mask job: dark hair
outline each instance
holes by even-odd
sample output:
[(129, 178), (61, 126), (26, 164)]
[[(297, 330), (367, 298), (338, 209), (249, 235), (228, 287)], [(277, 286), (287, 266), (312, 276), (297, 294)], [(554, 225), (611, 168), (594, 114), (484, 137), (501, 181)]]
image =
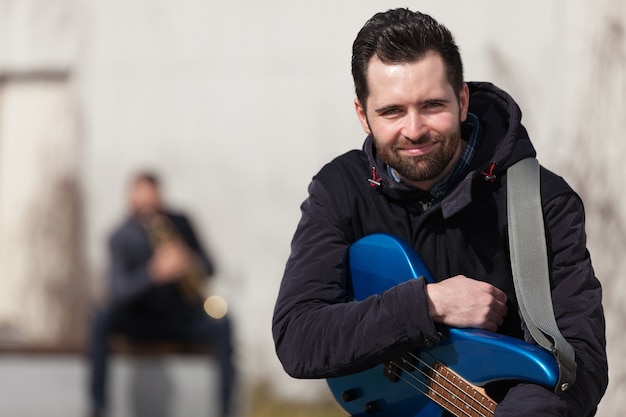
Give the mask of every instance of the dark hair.
[(139, 182), (146, 182), (150, 184), (156, 188), (159, 188), (160, 184), (160, 180), (158, 175), (154, 172), (150, 171), (140, 171), (135, 174), (132, 179), (132, 183), (135, 184)]
[(407, 9), (393, 9), (383, 13), (378, 13), (368, 20), (359, 32), (353, 44), (352, 55), (352, 72), (357, 97), (365, 109), (369, 91), (367, 81), (367, 72), (370, 59), (375, 56), (382, 62), (388, 64), (409, 63), (421, 59), (427, 52), (434, 51), (441, 56), (445, 64), (448, 81), (459, 98), (463, 83), (463, 69), (462, 62), (458, 48), (450, 31), (430, 16), (419, 12), (413, 12)]

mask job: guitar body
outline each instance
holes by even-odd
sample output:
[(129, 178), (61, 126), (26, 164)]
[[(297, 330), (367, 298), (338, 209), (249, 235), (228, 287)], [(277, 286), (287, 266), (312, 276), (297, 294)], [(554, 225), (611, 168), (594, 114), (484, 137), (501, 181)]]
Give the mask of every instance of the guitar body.
[[(475, 410), (477, 406), (462, 400), (467, 395), (477, 398), (474, 387), (465, 391), (466, 381), (475, 386), (483, 386), (487, 383), (502, 380), (519, 380), (535, 383), (552, 388), (558, 380), (558, 366), (552, 355), (540, 348), (515, 338), (476, 329), (448, 328), (443, 339), (435, 348), (421, 350), (389, 363), (379, 365), (362, 372), (326, 380), (338, 403), (352, 416), (435, 417), (444, 415), (445, 409), (432, 398), (449, 396), (447, 410), (454, 415), (463, 416), (492, 415), (496, 404), (486, 397), (491, 405), (485, 405), (485, 411)], [(360, 300), (382, 292), (404, 281), (424, 276), (430, 282), (434, 282), (424, 263), (407, 243), (390, 235), (376, 234), (361, 238), (350, 247), (349, 263), (355, 298)], [(438, 378), (447, 371), (453, 371), (452, 384), (446, 378), (443, 383)]]

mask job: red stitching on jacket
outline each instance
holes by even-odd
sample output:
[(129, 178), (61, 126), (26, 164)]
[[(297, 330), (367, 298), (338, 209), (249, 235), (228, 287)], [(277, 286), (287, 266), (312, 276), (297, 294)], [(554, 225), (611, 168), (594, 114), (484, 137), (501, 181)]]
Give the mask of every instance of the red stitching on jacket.
[(377, 177), (376, 168), (374, 167), (373, 166), (371, 170), (372, 176), (372, 178), (367, 180), (370, 182), (370, 186), (373, 187), (380, 186), (382, 178), (381, 177)]
[(489, 172), (483, 171), (482, 173), (484, 176), (485, 181), (494, 182), (496, 178), (496, 176), (494, 173), (495, 168), (496, 166), (496, 162), (492, 162), (489, 168)]

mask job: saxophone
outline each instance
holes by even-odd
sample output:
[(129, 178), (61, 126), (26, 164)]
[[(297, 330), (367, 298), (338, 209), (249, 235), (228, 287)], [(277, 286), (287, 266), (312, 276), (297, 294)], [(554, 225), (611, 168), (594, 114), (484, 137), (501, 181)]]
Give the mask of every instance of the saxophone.
[[(226, 300), (222, 297), (218, 295), (212, 295), (207, 298), (205, 292), (204, 280), (207, 272), (198, 258), (193, 256), (181, 279), (177, 281), (182, 293), (188, 300), (198, 302), (203, 302), (205, 312), (211, 317), (215, 319), (220, 319), (224, 317), (229, 309)], [(164, 214), (160, 213), (155, 213), (147, 218), (144, 225), (154, 250), (163, 244), (173, 243), (187, 246), (181, 235), (171, 219)]]
[[(167, 215), (160, 213), (156, 213), (149, 216), (145, 221), (144, 225), (153, 248), (154, 249), (166, 244), (175, 244), (187, 247), (177, 228)], [(179, 281), (177, 282), (183, 295), (190, 301), (205, 301), (204, 277), (206, 276), (206, 271), (197, 257), (193, 256)]]

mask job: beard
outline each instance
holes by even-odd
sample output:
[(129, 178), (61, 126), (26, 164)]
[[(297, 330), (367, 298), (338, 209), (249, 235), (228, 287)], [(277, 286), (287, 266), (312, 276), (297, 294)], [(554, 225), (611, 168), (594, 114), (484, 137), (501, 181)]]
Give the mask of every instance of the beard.
[[(411, 141), (403, 138), (390, 145), (381, 144), (374, 136), (373, 138), (376, 149), (379, 155), (384, 162), (394, 169), (403, 180), (410, 182), (416, 182), (429, 181), (438, 178), (447, 168), (454, 156), (461, 140), (460, 128), (447, 137), (440, 135), (434, 136), (428, 135), (421, 137), (416, 141)], [(431, 142), (435, 142), (441, 145), (426, 155), (410, 156), (403, 155), (398, 151), (407, 145), (424, 144)]]

